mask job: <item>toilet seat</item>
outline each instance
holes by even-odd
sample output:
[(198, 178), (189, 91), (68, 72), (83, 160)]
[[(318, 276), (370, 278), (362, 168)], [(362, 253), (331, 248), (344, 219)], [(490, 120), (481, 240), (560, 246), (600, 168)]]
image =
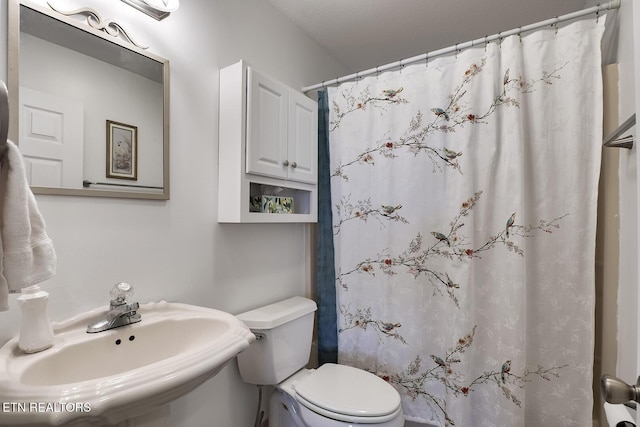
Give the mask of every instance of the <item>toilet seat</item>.
[(392, 420), (401, 413), (401, 403), (399, 394), (390, 384), (373, 374), (359, 369), (343, 365), (325, 364), (293, 385), (296, 395), (296, 400), (310, 410), (324, 416), (340, 421), (367, 424), (381, 423)]

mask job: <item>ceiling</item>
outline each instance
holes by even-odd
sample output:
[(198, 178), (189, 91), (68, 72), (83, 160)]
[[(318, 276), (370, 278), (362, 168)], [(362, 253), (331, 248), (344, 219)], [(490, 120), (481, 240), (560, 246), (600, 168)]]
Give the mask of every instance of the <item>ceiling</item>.
[(586, 0), (268, 0), (278, 9), (324, 47), (352, 73), (425, 53), (541, 21), (595, 5), (598, 1)]

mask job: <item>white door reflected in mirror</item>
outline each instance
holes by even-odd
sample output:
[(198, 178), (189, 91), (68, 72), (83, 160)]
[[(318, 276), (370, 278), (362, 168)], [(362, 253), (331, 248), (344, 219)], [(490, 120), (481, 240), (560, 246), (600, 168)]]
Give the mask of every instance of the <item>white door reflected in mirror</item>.
[(82, 188), (83, 175), (83, 148), (84, 144), (83, 133), (84, 126), (83, 107), (82, 103), (72, 99), (56, 96), (26, 88), (20, 88), (20, 150), (24, 158), (28, 183), (32, 186), (64, 188)]

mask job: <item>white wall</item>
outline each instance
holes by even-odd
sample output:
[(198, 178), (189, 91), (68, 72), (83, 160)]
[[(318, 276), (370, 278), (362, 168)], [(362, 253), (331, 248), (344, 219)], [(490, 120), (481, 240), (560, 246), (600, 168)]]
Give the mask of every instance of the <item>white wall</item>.
[[(166, 202), (48, 196), (36, 197), (58, 254), (58, 275), (41, 286), (50, 292), (50, 313), (53, 320), (61, 320), (81, 311), (108, 304), (110, 286), (119, 281), (129, 281), (136, 289), (136, 298), (141, 302), (163, 299), (212, 307), (236, 313), (289, 296), (306, 294), (308, 285), (309, 226), (300, 224), (248, 225), (217, 224), (218, 70), (243, 58), (262, 71), (294, 87), (300, 87), (343, 75), (348, 71), (263, 0), (185, 0), (179, 10), (160, 23), (120, 2), (106, 2), (98, 0), (75, 0), (56, 3), (69, 9), (83, 5), (94, 7), (106, 18), (115, 18), (143, 44), (150, 45), (150, 51), (171, 60), (171, 200)], [(178, 427), (215, 426), (252, 426), (257, 398), (256, 388), (241, 383), (235, 362), (198, 389), (172, 405), (172, 425)], [(0, 344), (18, 333), (19, 309), (13, 296), (10, 311), (0, 314)], [(6, 80), (6, 0), (0, 0), (0, 79)]]

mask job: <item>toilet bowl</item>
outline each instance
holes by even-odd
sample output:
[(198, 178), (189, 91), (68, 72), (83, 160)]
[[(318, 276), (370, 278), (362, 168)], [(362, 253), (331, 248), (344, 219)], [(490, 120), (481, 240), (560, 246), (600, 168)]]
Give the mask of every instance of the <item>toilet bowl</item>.
[(315, 302), (299, 296), (237, 315), (256, 335), (258, 340), (238, 356), (238, 365), (244, 382), (261, 385), (272, 385), (275, 389), (270, 399), (269, 410), (269, 427), (345, 427), (361, 425), (370, 425), (378, 427), (403, 427), (404, 419), (399, 394), (390, 384), (373, 374), (363, 370), (343, 365), (325, 364), (316, 369), (304, 369), (309, 359), (313, 327), (313, 315), (316, 309)]
[(356, 425), (374, 425), (378, 427), (403, 427), (404, 421), (399, 396), (395, 389), (375, 375), (362, 370), (342, 365), (326, 364), (315, 370), (302, 369), (276, 386), (270, 400), (270, 426), (289, 427), (309, 426), (318, 427), (342, 427)]

